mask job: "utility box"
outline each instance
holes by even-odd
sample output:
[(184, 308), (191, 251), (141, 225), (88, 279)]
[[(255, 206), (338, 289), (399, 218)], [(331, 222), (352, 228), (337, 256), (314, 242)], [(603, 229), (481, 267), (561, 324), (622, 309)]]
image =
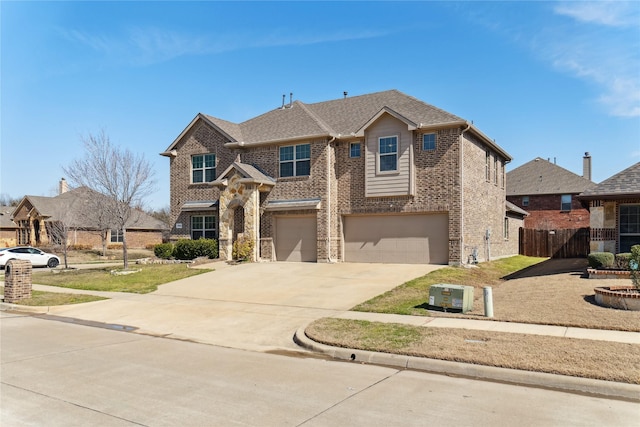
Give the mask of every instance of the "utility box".
[(448, 284), (435, 284), (430, 286), (429, 295), (429, 306), (441, 308), (445, 311), (450, 310), (459, 310), (463, 313), (473, 310), (474, 290), (473, 286), (468, 286)]

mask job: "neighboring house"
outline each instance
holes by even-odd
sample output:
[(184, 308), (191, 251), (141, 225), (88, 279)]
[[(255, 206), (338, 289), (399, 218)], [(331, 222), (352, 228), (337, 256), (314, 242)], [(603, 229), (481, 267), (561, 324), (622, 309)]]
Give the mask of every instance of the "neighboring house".
[(11, 247), (16, 245), (17, 240), (16, 239), (18, 226), (11, 220), (11, 214), (15, 208), (10, 206), (0, 206), (0, 247)]
[(562, 229), (573, 229), (589, 227), (589, 208), (575, 196), (596, 185), (591, 181), (591, 156), (586, 152), (583, 161), (583, 175), (580, 176), (539, 157), (512, 170), (507, 173), (507, 200), (530, 213), (524, 221), (524, 228), (549, 230)]
[(518, 254), (518, 236), (509, 231), (522, 216), (510, 216), (512, 222), (506, 221), (505, 165), (512, 157), (468, 121), (395, 90), (357, 96), (310, 104), (292, 100), (280, 107), (238, 124), (199, 113), (162, 154), (170, 159), (171, 239), (204, 237), (219, 238), (220, 259), (231, 259), (233, 242), (241, 235), (255, 242), (252, 259), (285, 261), (423, 263), (456, 264), (467, 261), (474, 250), (483, 259)]
[(591, 252), (628, 253), (633, 245), (640, 244), (640, 162), (639, 162), (580, 194), (579, 198), (589, 203), (590, 209), (591, 242), (590, 247)]
[[(64, 179), (61, 183), (61, 194), (55, 197), (25, 196), (13, 211), (12, 217), (17, 226), (16, 236), (17, 244), (37, 246), (55, 244), (55, 224), (63, 224), (67, 229), (67, 240), (69, 245), (96, 248), (101, 248), (104, 238), (109, 246), (117, 246), (122, 244), (122, 231), (109, 226), (106, 218), (101, 217), (100, 200), (105, 197), (93, 191), (83, 187), (67, 191)], [(139, 210), (136, 210), (126, 230), (128, 248), (144, 248), (155, 244), (162, 243), (162, 232), (167, 229), (167, 225)]]

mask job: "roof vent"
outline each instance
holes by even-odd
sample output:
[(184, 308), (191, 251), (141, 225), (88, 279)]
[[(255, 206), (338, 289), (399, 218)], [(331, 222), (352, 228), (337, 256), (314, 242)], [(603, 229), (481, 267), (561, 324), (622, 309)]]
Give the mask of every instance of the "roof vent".
[(348, 94), (347, 90), (346, 92), (345, 90), (343, 93), (345, 100), (347, 98)]

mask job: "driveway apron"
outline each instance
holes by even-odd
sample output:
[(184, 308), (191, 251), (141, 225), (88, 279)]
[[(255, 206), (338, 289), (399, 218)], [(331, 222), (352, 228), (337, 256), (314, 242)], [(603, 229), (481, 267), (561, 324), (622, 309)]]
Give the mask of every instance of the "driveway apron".
[(136, 332), (187, 340), (234, 348), (258, 351), (299, 350), (291, 338), (299, 327), (315, 319), (337, 315), (368, 299), (385, 292), (411, 279), (424, 275), (443, 266), (430, 265), (338, 263), (334, 264), (273, 262), (232, 265), (218, 262), (207, 265), (215, 271), (165, 284), (154, 293), (142, 295), (117, 293), (112, 295), (112, 299), (73, 306), (51, 307), (49, 314), (95, 322), (132, 327)]

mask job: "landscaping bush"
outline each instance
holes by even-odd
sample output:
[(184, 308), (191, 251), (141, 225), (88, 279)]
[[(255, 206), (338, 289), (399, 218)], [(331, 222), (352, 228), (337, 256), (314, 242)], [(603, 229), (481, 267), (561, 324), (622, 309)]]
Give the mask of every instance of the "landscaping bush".
[(636, 289), (640, 290), (640, 245), (635, 245), (631, 247), (630, 266), (632, 283)]
[(629, 262), (631, 258), (631, 253), (620, 253), (615, 255), (615, 267), (616, 269), (625, 270), (629, 270)]
[(615, 258), (613, 253), (607, 252), (592, 252), (587, 256), (588, 261), (588, 265), (590, 268), (601, 269), (613, 268), (615, 264)]
[(204, 239), (202, 238), (197, 240), (184, 239), (178, 240), (175, 244), (173, 255), (176, 258), (182, 260), (192, 260), (199, 257), (217, 258), (218, 254), (218, 244), (217, 240), (211, 239)]
[(171, 243), (161, 243), (163, 244), (158, 244), (153, 247), (154, 255), (159, 258), (164, 259), (169, 259), (173, 256), (174, 250), (174, 245)]
[(241, 236), (233, 243), (232, 249), (232, 253), (233, 259), (245, 261), (251, 257), (253, 252), (254, 246), (254, 240), (247, 237)]

